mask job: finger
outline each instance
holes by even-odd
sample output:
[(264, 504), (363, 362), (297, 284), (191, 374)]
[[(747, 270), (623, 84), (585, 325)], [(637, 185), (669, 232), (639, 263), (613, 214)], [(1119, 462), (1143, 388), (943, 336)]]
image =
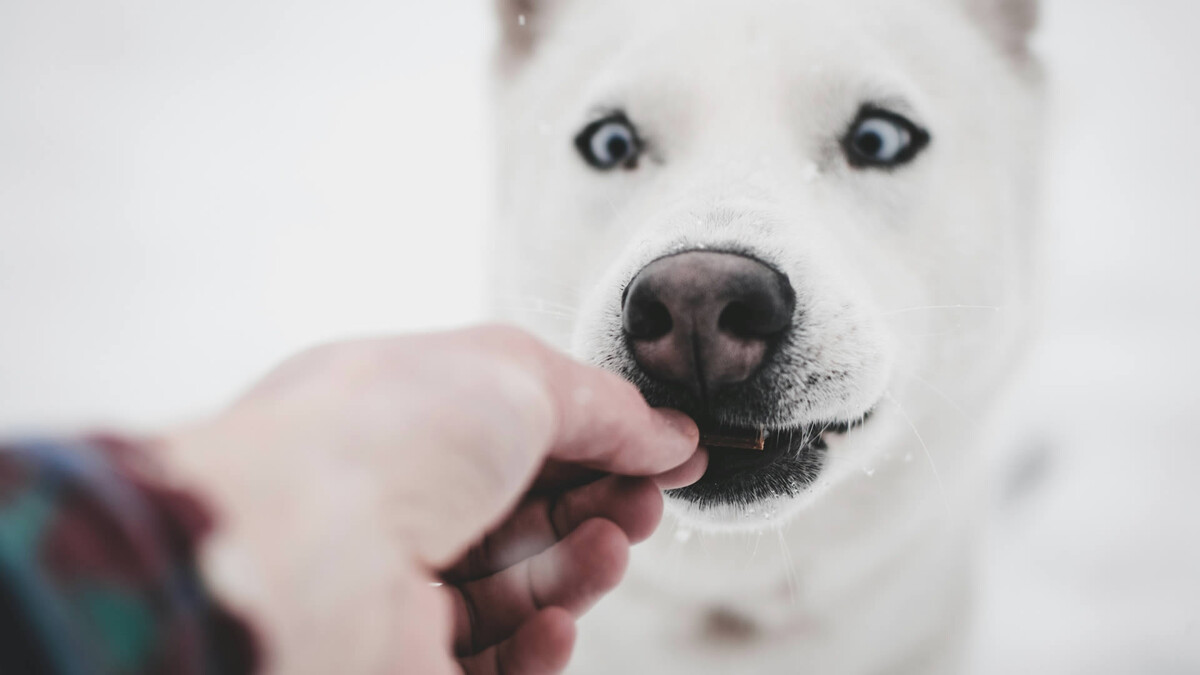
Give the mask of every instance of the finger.
[(409, 519), (401, 535), (408, 547), (432, 569), (443, 569), (510, 511), (549, 458), (613, 473), (652, 476), (680, 465), (695, 452), (699, 436), (695, 424), (680, 412), (651, 410), (634, 386), (603, 370), (579, 364), (522, 332), (509, 328), (492, 327), (417, 337), (384, 344), (395, 356), (385, 376), (403, 384), (385, 399), (398, 407), (392, 425), (403, 431), (405, 475), (422, 477), (402, 482), (385, 497), (408, 513), (436, 513), (440, 517)]
[(652, 534), (662, 516), (663, 502), (660, 490), (651, 479), (610, 476), (603, 479), (557, 495), (549, 495), (526, 501), (496, 530), (467, 552), (460, 562), (442, 576), (448, 581), (455, 582), (480, 578), (496, 573), (549, 548), (572, 532), (581, 524), (594, 518), (603, 518), (617, 525), (632, 544), (643, 541)]
[(536, 478), (530, 488), (530, 493), (554, 493), (591, 483), (610, 474), (606, 472), (584, 467), (576, 463), (563, 462), (553, 459), (548, 459), (538, 473)]
[(477, 654), (460, 660), (460, 664), (465, 675), (550, 675), (561, 672), (568, 664), (574, 644), (576, 634), (574, 620), (571, 614), (562, 608), (552, 607), (540, 611), (523, 624), (512, 637)]
[(708, 451), (702, 447), (686, 462), (678, 467), (662, 474), (657, 475), (653, 479), (659, 489), (664, 490), (676, 489), (693, 484), (702, 478), (707, 468), (708, 460)]
[(473, 653), (508, 638), (520, 625), (542, 609), (553, 606), (562, 607), (576, 616), (581, 615), (620, 581), (628, 562), (629, 544), (624, 534), (614, 523), (601, 519), (593, 519), (582, 524), (562, 541), (536, 556), (489, 577), (455, 586), (447, 586), (454, 601), (455, 651), (461, 655)]
[(612, 373), (579, 363), (523, 332), (509, 328), (492, 326), (459, 333), (455, 336), (473, 347), (492, 350), (537, 378), (551, 406), (549, 437), (544, 442), (544, 451), (554, 458), (610, 472), (631, 475), (655, 475), (680, 465), (690, 457), (698, 445), (699, 431), (692, 419), (677, 411), (650, 409), (636, 387)]

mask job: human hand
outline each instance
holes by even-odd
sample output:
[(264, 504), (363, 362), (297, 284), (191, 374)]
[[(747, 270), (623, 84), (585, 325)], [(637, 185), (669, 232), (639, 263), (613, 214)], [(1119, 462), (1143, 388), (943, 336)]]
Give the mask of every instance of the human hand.
[(455, 653), (465, 674), (489, 674), (554, 673), (566, 665), (574, 642), (574, 619), (616, 586), (626, 566), (629, 546), (650, 536), (662, 515), (663, 504), (660, 490), (684, 486), (698, 479), (705, 470), (705, 455), (698, 453), (679, 469), (652, 479), (612, 475), (602, 476), (551, 460), (536, 481), (536, 485), (503, 522), (440, 575), (450, 596), (453, 617)]
[(657, 480), (677, 486), (699, 478), (705, 463), (694, 424), (680, 413), (650, 410), (633, 387), (611, 374), (576, 364), (518, 331), (496, 327), (322, 347), (287, 362), (217, 420), (173, 434), (165, 445), (169, 462), (213, 497), (224, 523), (207, 566), (223, 594), (245, 608), (265, 631), (273, 671), (284, 672), (543, 673), (561, 670), (573, 644), (573, 619), (618, 583), (630, 543), (648, 537), (661, 515), (662, 499), (652, 478), (605, 477), (605, 473), (647, 477), (677, 469)]

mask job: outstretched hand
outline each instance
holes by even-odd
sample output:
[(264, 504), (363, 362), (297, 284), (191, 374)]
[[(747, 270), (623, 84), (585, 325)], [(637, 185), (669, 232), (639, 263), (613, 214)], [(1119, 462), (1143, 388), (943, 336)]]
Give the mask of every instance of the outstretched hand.
[(707, 464), (694, 423), (680, 413), (650, 409), (635, 388), (611, 374), (576, 363), (512, 328), (488, 328), (338, 345), (317, 349), (286, 363), (227, 412), (211, 422), (176, 433), (167, 444), (168, 458), (184, 477), (203, 482), (224, 517), (219, 546), (209, 562), (219, 588), (263, 625), (272, 669), (278, 672), (398, 672), (527, 675), (560, 672), (571, 654), (575, 619), (618, 583), (626, 567), (629, 546), (648, 537), (662, 516), (661, 488), (682, 486), (698, 479)]

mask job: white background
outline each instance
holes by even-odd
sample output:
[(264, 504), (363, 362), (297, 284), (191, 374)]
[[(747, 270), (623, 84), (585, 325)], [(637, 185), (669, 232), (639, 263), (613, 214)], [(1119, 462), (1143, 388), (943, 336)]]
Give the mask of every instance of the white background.
[[(152, 0), (0, 0), (0, 431), (60, 430), (101, 424), (149, 429), (214, 409), (277, 360), (304, 345), (336, 337), (455, 325), (481, 318), (481, 265), (491, 198), (487, 68), (492, 29), (489, 2), (214, 0), (192, 3)], [(1195, 296), (1200, 287), (1200, 43), (1200, 5), (1191, 0), (1048, 0), (1040, 47), (1049, 67), (1053, 98), (1047, 208), (1051, 244), (1044, 343), (1034, 357), (1021, 396), (1028, 428), (1017, 433), (1043, 449), (1034, 486), (997, 509), (984, 589), (981, 672), (1200, 674), (1200, 395), (1200, 314)]]
[(489, 208), (490, 164), (485, 80), (492, 24), (482, 2), (208, 0), (204, 2), (40, 0), (0, 0), (0, 427), (88, 423), (157, 424), (219, 405), (273, 362), (304, 345), (334, 337), (460, 323), (480, 316), (482, 235)]

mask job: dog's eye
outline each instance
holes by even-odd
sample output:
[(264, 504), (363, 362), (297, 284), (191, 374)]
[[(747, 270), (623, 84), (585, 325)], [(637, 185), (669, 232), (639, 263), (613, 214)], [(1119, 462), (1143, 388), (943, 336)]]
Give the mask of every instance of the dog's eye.
[(616, 112), (587, 125), (575, 138), (575, 145), (587, 163), (598, 170), (608, 170), (621, 166), (630, 169), (636, 168), (638, 158), (642, 148), (642, 143), (635, 128), (622, 112)]
[(863, 109), (842, 142), (850, 164), (859, 167), (895, 167), (909, 162), (928, 144), (929, 134), (904, 117), (889, 111), (868, 107)]

